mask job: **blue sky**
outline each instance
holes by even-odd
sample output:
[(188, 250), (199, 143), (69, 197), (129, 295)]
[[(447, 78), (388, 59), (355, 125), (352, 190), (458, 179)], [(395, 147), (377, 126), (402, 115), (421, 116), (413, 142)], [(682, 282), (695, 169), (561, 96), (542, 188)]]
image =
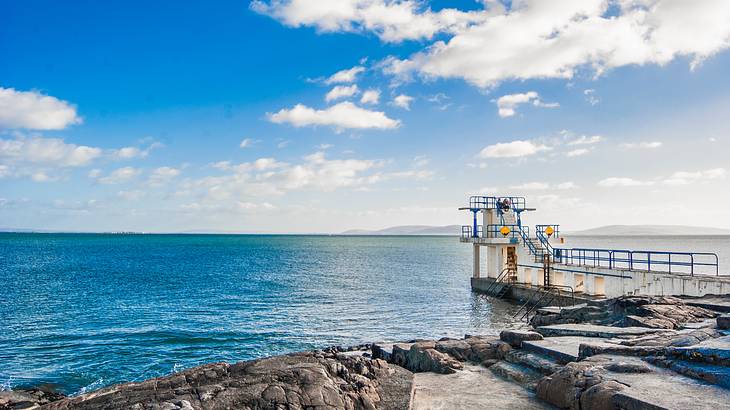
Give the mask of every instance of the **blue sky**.
[[(0, 213), (0, 227), (84, 231), (132, 231), (337, 232), (351, 228), (378, 228), (394, 225), (467, 223), (455, 209), (471, 194), (522, 194), (539, 210), (528, 222), (561, 223), (567, 230), (626, 223), (713, 225), (730, 228), (728, 169), (730, 85), (726, 78), (730, 61), (730, 9), (724, 0), (703, 0), (692, 4), (675, 0), (539, 2), (524, 0), (502, 4), (496, 1), (422, 2), (371, 0), (323, 1), (282, 0), (257, 2), (223, 1), (207, 6), (197, 2), (6, 2), (0, 5)], [(696, 202), (701, 202), (705, 217), (698, 220)]]

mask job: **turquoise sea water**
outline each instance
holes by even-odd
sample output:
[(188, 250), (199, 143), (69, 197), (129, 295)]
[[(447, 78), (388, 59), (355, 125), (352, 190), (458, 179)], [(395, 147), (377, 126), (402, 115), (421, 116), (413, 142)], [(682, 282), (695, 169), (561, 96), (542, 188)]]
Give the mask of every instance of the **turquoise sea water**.
[(334, 345), (348, 345), (376, 341), (494, 333), (511, 320), (512, 305), (500, 301), (496, 306), (483, 297), (470, 294), (471, 247), (448, 237), (383, 237), (43, 234), (0, 234), (0, 323), (0, 382), (8, 386), (52, 384), (65, 393), (75, 393), (122, 381), (142, 380), (211, 361), (235, 361)]
[[(180, 235), (24, 234), (0, 234), (0, 384), (7, 387), (49, 384), (66, 393), (77, 393), (124, 381), (139, 381), (208, 362), (241, 360), (335, 345), (349, 345), (377, 341), (495, 333), (513, 325), (512, 313), (518, 308), (510, 303), (472, 294), (468, 286), (471, 272), (471, 247), (452, 237), (397, 237)], [(730, 273), (730, 237), (673, 237), (651, 238), (619, 237), (569, 237), (566, 246), (715, 251), (720, 255), (721, 273)]]

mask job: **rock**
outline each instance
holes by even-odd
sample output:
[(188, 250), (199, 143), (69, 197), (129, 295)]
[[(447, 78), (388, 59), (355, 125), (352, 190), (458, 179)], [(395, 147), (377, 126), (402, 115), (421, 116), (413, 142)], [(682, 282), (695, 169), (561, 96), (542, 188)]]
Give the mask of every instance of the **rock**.
[(434, 348), (435, 342), (419, 342), (412, 345), (407, 355), (406, 362), (404, 367), (414, 372), (431, 372), (445, 374), (449, 374), (453, 373), (457, 370), (463, 369), (463, 365), (459, 361), (448, 354), (440, 352)]
[(0, 409), (34, 409), (46, 404), (63, 399), (65, 395), (50, 390), (38, 388), (33, 388), (31, 389), (22, 389), (6, 391), (0, 391)]
[(597, 384), (603, 381), (599, 375), (592, 371), (596, 366), (593, 362), (573, 362), (568, 364), (562, 369), (551, 375), (543, 378), (536, 384), (536, 393), (537, 397), (560, 408), (580, 408), (578, 405), (580, 398), (584, 391)]
[(717, 328), (720, 329), (726, 330), (730, 329), (730, 314), (724, 314), (724, 315), (717, 317)]
[(512, 348), (519, 348), (522, 346), (522, 342), (528, 340), (526, 341), (542, 340), (543, 336), (537, 332), (529, 331), (509, 330), (505, 330), (500, 333), (500, 339), (505, 342), (509, 344)]
[(49, 409), (216, 409), (239, 408), (249, 409), (278, 408), (357, 409), (400, 409), (408, 407), (413, 373), (379, 359), (372, 360), (356, 355), (328, 352), (307, 352), (232, 364), (220, 363), (201, 366), (173, 375), (138, 383), (129, 383), (113, 386), (94, 392), (53, 402), (43, 407)]
[(603, 410), (613, 410), (617, 408), (613, 402), (613, 398), (616, 393), (624, 389), (626, 386), (617, 382), (612, 380), (607, 380), (590, 387), (580, 395), (580, 409)]

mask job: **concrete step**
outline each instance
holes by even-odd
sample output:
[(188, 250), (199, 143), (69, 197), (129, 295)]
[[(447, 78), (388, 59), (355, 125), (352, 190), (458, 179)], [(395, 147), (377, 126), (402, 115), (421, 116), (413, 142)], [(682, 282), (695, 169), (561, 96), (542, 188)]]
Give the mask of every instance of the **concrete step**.
[[(616, 381), (629, 387), (616, 394), (612, 400), (613, 408), (630, 409), (703, 409), (713, 410), (726, 409), (730, 406), (730, 393), (724, 388), (678, 374), (670, 370), (650, 365), (652, 372), (645, 373), (607, 372), (604, 377)], [(640, 358), (620, 356), (616, 360), (629, 363), (634, 362), (641, 362)]]
[(427, 372), (414, 374), (412, 399), (410, 410), (449, 410), (453, 409), (468, 410), (499, 409), (524, 410), (541, 409), (553, 409), (554, 407), (535, 398), (534, 394), (516, 384), (497, 376), (485, 367), (466, 364), (464, 370), (446, 375)]
[(505, 360), (511, 363), (528, 367), (544, 375), (550, 375), (562, 368), (561, 364), (558, 364), (557, 360), (549, 356), (522, 350), (513, 349), (506, 354)]
[(537, 383), (544, 375), (531, 368), (518, 364), (511, 363), (506, 361), (501, 361), (489, 367), (489, 370), (495, 374), (503, 378), (517, 383), (530, 390), (534, 390)]

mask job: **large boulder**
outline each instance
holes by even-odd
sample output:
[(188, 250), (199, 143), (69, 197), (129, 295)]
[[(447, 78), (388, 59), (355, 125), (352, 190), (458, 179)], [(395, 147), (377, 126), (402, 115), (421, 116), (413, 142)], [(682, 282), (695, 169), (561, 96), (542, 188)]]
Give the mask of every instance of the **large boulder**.
[(523, 341), (527, 341), (542, 340), (543, 336), (539, 333), (532, 331), (509, 330), (505, 330), (500, 333), (500, 339), (505, 342), (509, 344), (512, 348), (520, 348)]
[(130, 383), (113, 386), (94, 392), (50, 403), (45, 409), (220, 409), (240, 408), (245, 409), (314, 408), (326, 410), (343, 409), (398, 409), (407, 408), (412, 384), (412, 373), (379, 359), (371, 360), (361, 356), (319, 352), (308, 352), (237, 363), (232, 365), (224, 363), (210, 364), (190, 369), (180, 373), (139, 383)]

